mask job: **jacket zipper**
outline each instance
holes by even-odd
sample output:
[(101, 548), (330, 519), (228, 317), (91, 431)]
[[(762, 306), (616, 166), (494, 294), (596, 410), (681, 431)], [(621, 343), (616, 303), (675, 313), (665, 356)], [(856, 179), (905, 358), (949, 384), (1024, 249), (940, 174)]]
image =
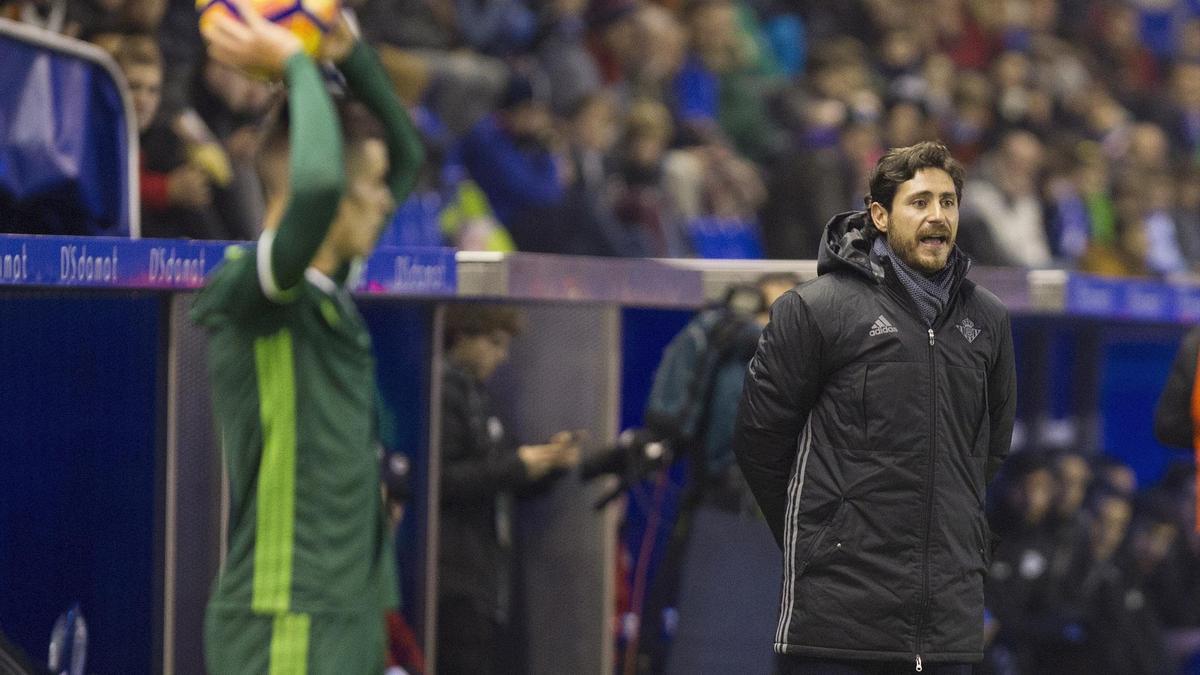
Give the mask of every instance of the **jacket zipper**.
[(928, 329), (929, 342), (931, 407), (927, 484), (926, 493), (926, 521), (923, 542), (923, 563), (922, 567), (923, 581), (921, 610), (918, 616), (916, 637), (915, 672), (923, 672), (923, 664), (921, 655), (923, 630), (927, 617), (929, 606), (929, 542), (932, 525), (932, 508), (934, 485), (934, 465), (936, 454), (937, 391), (936, 384), (936, 348), (935, 331), (932, 327)]
[[(931, 384), (930, 384), (932, 411), (930, 423), (928, 486), (926, 500), (926, 522), (923, 546), (923, 591), (920, 614), (918, 615), (914, 659), (916, 672), (923, 672), (923, 660), (921, 654), (923, 628), (928, 614), (929, 596), (929, 540), (932, 527), (932, 510), (934, 462), (936, 455), (936, 419), (937, 409), (935, 349), (936, 344), (935, 329), (944, 324), (951, 314), (957, 295), (958, 289), (971, 266), (969, 258), (965, 268), (955, 279), (950, 291), (950, 300), (939, 316), (935, 320), (934, 326), (928, 328)], [(921, 315), (911, 297), (898, 281), (892, 282), (896, 278), (894, 274), (881, 283), (885, 291), (907, 308), (913, 316), (919, 319)]]

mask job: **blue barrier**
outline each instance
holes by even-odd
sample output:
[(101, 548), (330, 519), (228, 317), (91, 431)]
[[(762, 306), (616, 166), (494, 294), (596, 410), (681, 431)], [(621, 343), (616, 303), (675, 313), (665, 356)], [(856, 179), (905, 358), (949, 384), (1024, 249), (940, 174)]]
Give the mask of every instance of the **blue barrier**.
[[(0, 286), (98, 287), (120, 289), (177, 290), (197, 289), (203, 286), (205, 278), (223, 261), (225, 249), (232, 245), (253, 245), (245, 242), (202, 242), (183, 240), (134, 240), (112, 237), (52, 237), (0, 235)], [(355, 291), (375, 295), (453, 296), (457, 290), (455, 252), (445, 248), (406, 248), (385, 246), (378, 248), (366, 263)]]
[(1064, 313), (1074, 315), (1101, 318), (1189, 324), (1200, 322), (1200, 286), (1172, 284), (1142, 280), (1105, 278), (1073, 273), (1067, 277)]
[(709, 259), (760, 259), (764, 256), (757, 222), (715, 217), (694, 218), (685, 225), (693, 247), (698, 257)]
[(0, 231), (46, 234), (66, 234), (138, 236), (140, 230), (137, 176), (137, 132), (123, 78), (107, 54), (96, 46), (0, 18), (0, 90), (5, 93), (0, 99)]
[(0, 428), (5, 436), (0, 448), (5, 487), (0, 494), (0, 626), (17, 645), (43, 662), (55, 617), (74, 601), (80, 602), (89, 627), (89, 673), (154, 673), (155, 562), (157, 439), (161, 431), (155, 422), (161, 374), (159, 354), (163, 340), (160, 299), (146, 294), (123, 293), (99, 294), (69, 290), (65, 292), (6, 293), (0, 303), (0, 401)]

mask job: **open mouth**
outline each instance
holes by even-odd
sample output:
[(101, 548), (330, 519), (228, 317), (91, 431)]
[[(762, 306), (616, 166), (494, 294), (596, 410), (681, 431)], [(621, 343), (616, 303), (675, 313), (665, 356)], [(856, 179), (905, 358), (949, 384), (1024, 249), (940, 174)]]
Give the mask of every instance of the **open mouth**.
[(946, 245), (950, 238), (946, 235), (930, 235), (928, 236), (920, 237), (918, 241), (923, 245), (933, 247), (940, 247)]

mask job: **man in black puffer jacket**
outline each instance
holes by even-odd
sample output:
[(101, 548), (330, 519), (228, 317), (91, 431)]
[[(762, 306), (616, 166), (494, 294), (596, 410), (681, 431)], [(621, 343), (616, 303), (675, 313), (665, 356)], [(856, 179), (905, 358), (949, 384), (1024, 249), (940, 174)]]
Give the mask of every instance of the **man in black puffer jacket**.
[(983, 655), (983, 584), (990, 548), (983, 508), (985, 489), (1009, 450), (1015, 407), (1015, 379), (1012, 340), (1007, 310), (993, 294), (965, 279), (971, 260), (955, 246), (964, 169), (941, 144), (928, 142), (889, 151), (877, 164), (870, 181), (869, 211), (839, 214), (829, 222), (820, 245), (818, 278), (785, 294), (776, 303), (749, 369), (738, 413), (734, 446), (743, 472), (785, 556), (779, 621), (773, 644), (785, 673), (967, 672)]

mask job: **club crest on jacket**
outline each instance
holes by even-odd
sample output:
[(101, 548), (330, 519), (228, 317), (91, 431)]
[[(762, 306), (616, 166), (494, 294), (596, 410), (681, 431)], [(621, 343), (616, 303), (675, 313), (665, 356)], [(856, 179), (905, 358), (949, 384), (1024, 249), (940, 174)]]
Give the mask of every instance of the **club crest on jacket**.
[(972, 321), (968, 318), (964, 318), (956, 327), (962, 334), (966, 338), (969, 343), (973, 343), (976, 338), (981, 334), (982, 330), (975, 327)]

